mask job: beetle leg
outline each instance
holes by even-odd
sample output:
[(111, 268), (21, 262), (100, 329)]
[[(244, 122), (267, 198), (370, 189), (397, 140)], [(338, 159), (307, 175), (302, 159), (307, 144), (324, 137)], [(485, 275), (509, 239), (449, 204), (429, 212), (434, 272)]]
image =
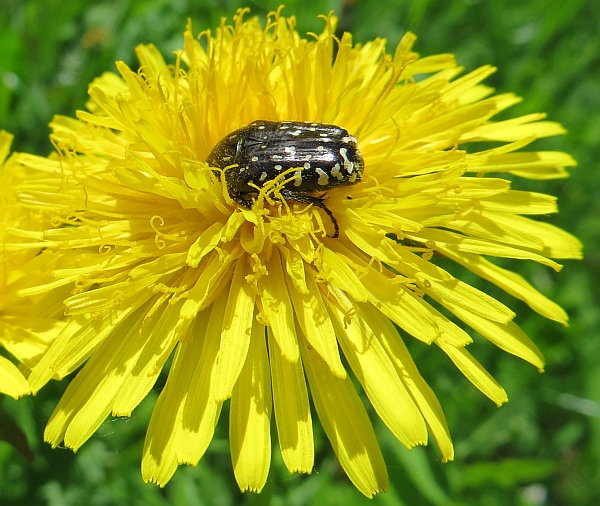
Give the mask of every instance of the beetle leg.
[(331, 221), (334, 226), (334, 234), (328, 237), (339, 238), (339, 226), (331, 210), (327, 208), (322, 197), (317, 197), (315, 196), (298, 194), (286, 189), (280, 191), (281, 196), (288, 200), (303, 203), (311, 204), (322, 209), (327, 214)]

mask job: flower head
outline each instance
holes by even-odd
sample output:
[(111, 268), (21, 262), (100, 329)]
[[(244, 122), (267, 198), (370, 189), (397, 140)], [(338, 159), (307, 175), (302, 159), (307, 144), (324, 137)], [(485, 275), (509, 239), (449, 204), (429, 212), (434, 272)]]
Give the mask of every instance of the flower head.
[[(453, 458), (452, 442), (440, 404), (417, 370), (400, 334), (440, 347), (473, 384), (499, 405), (507, 400), (504, 390), (465, 349), (471, 336), (439, 310), (444, 308), (497, 346), (543, 368), (542, 353), (514, 322), (512, 310), (436, 265), (434, 254), (449, 258), (525, 302), (542, 315), (566, 324), (567, 314), (518, 275), (495, 265), (485, 257), (526, 258), (560, 269), (552, 258), (580, 258), (580, 243), (564, 231), (525, 216), (557, 212), (554, 197), (510, 189), (510, 180), (488, 176), (497, 171), (534, 179), (564, 177), (573, 159), (564, 153), (519, 151), (537, 138), (564, 133), (562, 128), (537, 114), (496, 122), (491, 117), (519, 101), (513, 94), (495, 95), (481, 82), (495, 70), (489, 65), (462, 76), (451, 54), (420, 58), (411, 49), (416, 37), (406, 34), (392, 55), (386, 53), (384, 39), (354, 46), (350, 33), (336, 39), (334, 16), (324, 17), (325, 30), (304, 40), (294, 29), (294, 19), (271, 13), (265, 27), (239, 10), (231, 27), (224, 20), (214, 35), (204, 31), (196, 41), (189, 25), (174, 65), (167, 65), (154, 46), (138, 46), (139, 73), (118, 62), (119, 76), (107, 73), (90, 85), (89, 112), (54, 119), (52, 138), (59, 155), (48, 158), (21, 155), (19, 170), (26, 174), (16, 187), (20, 206), (52, 214), (52, 224), (31, 241), (58, 257), (50, 282), (19, 289), (22, 297), (67, 287), (73, 292), (63, 300), (67, 323), (28, 378), (34, 393), (53, 377), (63, 378), (85, 363), (65, 392), (46, 428), (47, 441), (78, 449), (110, 414), (128, 417), (154, 385), (170, 356), (169, 375), (150, 420), (142, 462), (143, 478), (165, 485), (180, 463), (197, 464), (211, 440), (223, 402), (230, 398), (230, 444), (235, 476), (242, 490), (260, 491), (266, 481), (271, 455), (270, 424), (274, 412), (280, 449), (289, 472), (312, 472), (313, 438), (309, 397), (344, 470), (360, 491), (369, 496), (388, 487), (386, 469), (371, 423), (351, 376), (359, 382), (376, 413), (406, 447), (426, 444), (429, 429), (446, 461)], [(209, 153), (225, 136), (258, 120), (304, 122), (340, 126), (353, 136), (364, 161), (363, 177), (356, 184), (329, 188), (312, 200), (285, 198), (294, 170), (258, 183), (246, 205), (233, 198), (225, 178), (228, 168), (208, 166)], [(494, 141), (496, 147), (481, 151), (466, 151), (480, 141)]]

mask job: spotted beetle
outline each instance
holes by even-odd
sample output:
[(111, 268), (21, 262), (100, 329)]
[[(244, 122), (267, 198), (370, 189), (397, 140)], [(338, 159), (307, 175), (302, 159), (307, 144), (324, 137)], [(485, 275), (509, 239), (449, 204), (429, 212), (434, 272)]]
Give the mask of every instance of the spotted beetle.
[(323, 192), (339, 186), (353, 185), (362, 180), (364, 162), (356, 141), (344, 128), (329, 124), (287, 121), (277, 122), (258, 120), (229, 134), (215, 145), (206, 160), (210, 166), (225, 169), (225, 180), (229, 194), (234, 201), (247, 208), (251, 207), (253, 197), (257, 197), (262, 186), (287, 170), (296, 169), (293, 173), (294, 177), (285, 183), (279, 193), (286, 200), (312, 204), (324, 210), (334, 225), (334, 238), (339, 237), (339, 227), (333, 214), (325, 205)]

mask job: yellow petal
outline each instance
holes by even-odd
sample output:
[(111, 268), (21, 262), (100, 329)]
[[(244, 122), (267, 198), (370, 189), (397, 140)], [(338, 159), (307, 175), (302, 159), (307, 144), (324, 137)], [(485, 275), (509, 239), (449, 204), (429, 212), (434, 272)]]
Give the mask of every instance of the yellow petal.
[[(514, 322), (510, 322), (505, 325), (471, 314), (466, 319), (471, 327), (491, 342), (500, 348), (529, 362), (537, 367), (542, 372), (544, 365), (544, 358), (541, 352), (529, 337)], [(461, 312), (456, 314), (461, 319)]]
[(298, 252), (289, 248), (278, 248), (283, 258), (287, 273), (293, 284), (292, 288), (303, 294), (308, 294), (309, 290), (306, 284), (306, 277), (303, 259)]
[(231, 393), (246, 360), (253, 326), (258, 324), (254, 321), (255, 299), (255, 293), (244, 277), (249, 273), (249, 268), (245, 259), (239, 259), (236, 264), (223, 321), (223, 325), (217, 369), (215, 373), (213, 393), (215, 400), (222, 401), (231, 397)]
[(369, 498), (375, 494), (387, 490), (388, 480), (385, 464), (370, 421), (361, 400), (357, 394), (349, 376), (342, 378), (332, 374), (328, 366), (305, 340), (300, 347), (305, 369), (307, 375), (314, 404), (322, 425), (343, 469), (359, 491)]
[[(103, 318), (96, 322), (91, 315), (72, 317), (53, 343), (33, 369), (28, 379), (33, 393), (37, 392), (42, 386), (55, 376), (62, 377), (76, 369), (89, 355), (101, 343), (109, 336), (123, 319), (133, 313), (134, 307), (115, 313), (103, 313)], [(59, 374), (56, 369), (56, 363), (60, 358), (62, 366)], [(93, 321), (99, 326), (91, 325), (89, 321)]]
[(213, 250), (220, 241), (223, 229), (223, 223), (217, 222), (206, 228), (190, 248), (188, 249), (186, 263), (191, 267), (197, 267), (203, 257)]
[[(142, 475), (145, 481), (155, 482), (160, 486), (166, 485), (180, 463), (196, 465), (211, 441), (221, 405), (210, 398), (210, 371), (216, 360), (218, 349), (218, 334), (204, 337), (205, 329), (209, 324), (210, 309), (199, 314), (197, 318), (192, 341), (180, 343), (174, 358), (167, 382), (154, 408), (145, 440), (142, 461)], [(193, 416), (185, 410), (192, 403)], [(196, 381), (201, 377), (209, 380), (205, 384)], [(208, 376), (199, 372), (208, 370)]]
[(140, 336), (144, 341), (140, 346), (141, 352), (133, 367), (120, 388), (115, 402), (113, 406), (113, 415), (118, 416), (130, 416), (133, 409), (143, 400), (154, 385), (163, 366), (178, 342), (184, 335), (191, 321), (181, 319), (179, 315), (183, 301), (176, 304), (166, 304), (166, 307), (161, 307), (149, 321), (144, 321), (144, 326), (139, 331)]
[(504, 213), (500, 213), (484, 212), (483, 214), (494, 220), (494, 222), (502, 225), (507, 230), (519, 231), (531, 237), (535, 237), (542, 245), (542, 249), (541, 253), (552, 258), (565, 258), (582, 259), (582, 245), (580, 241), (572, 235), (565, 231), (555, 226), (548, 223), (540, 222), (521, 216), (517, 216)]
[(0, 393), (7, 394), (14, 398), (17, 398), (29, 394), (30, 392), (29, 384), (23, 375), (11, 361), (0, 355)]
[(362, 279), (365, 286), (370, 293), (369, 301), (384, 314), (402, 328), (415, 337), (427, 343), (431, 343), (438, 337), (440, 332), (436, 321), (427, 304), (400, 284), (393, 284), (388, 278), (371, 268)]
[(309, 343), (328, 365), (333, 374), (341, 378), (346, 376), (346, 372), (342, 365), (339, 353), (336, 335), (327, 309), (322, 299), (321, 293), (313, 276), (308, 276), (306, 280), (309, 294), (302, 294), (295, 290), (288, 276), (286, 279), (297, 319), (301, 328)]
[(192, 333), (193, 341), (201, 341), (204, 334), (204, 340), (200, 357), (195, 362), (197, 363), (187, 396), (183, 416), (183, 425), (184, 429), (178, 447), (178, 457), (180, 462), (196, 465), (206, 450), (212, 439), (219, 416), (222, 403), (215, 400), (212, 396), (212, 390), (217, 366), (223, 320), (227, 302), (227, 292), (223, 292), (211, 307), (209, 323), (203, 326), (203, 321), (197, 321)]
[(379, 313), (374, 307), (365, 303), (361, 308), (361, 314), (386, 351), (396, 370), (398, 375), (403, 381), (421, 412), (441, 451), (443, 461), (454, 460), (454, 451), (448, 426), (440, 404), (433, 391), (419, 373), (415, 364), (403, 341), (390, 321)]
[(369, 292), (365, 288), (359, 278), (345, 261), (333, 251), (326, 247), (322, 249), (322, 261), (316, 263), (322, 273), (328, 273), (332, 284), (343, 290), (357, 302), (366, 302), (369, 296)]
[[(161, 392), (152, 412), (145, 439), (141, 467), (142, 476), (145, 482), (152, 482), (162, 487), (167, 483), (175, 472), (179, 464), (177, 456), (177, 441), (181, 431), (182, 405), (184, 404), (187, 391), (182, 387), (189, 384), (189, 377), (193, 372), (193, 368), (186, 371), (181, 368), (182, 356), (182, 346), (180, 345), (176, 352), (166, 385)], [(174, 383), (176, 378), (179, 383)]]
[(314, 465), (314, 446), (312, 424), (308, 395), (301, 360), (290, 361), (282, 352), (278, 342), (274, 339), (272, 330), (268, 327), (269, 355), (272, 379), (273, 397), (273, 404), (281, 453), (285, 464), (289, 472), (311, 473)]
[(294, 315), (292, 309), (292, 305), (286, 284), (279, 251), (275, 249), (267, 263), (268, 275), (260, 277), (259, 282), (263, 310), (268, 318), (274, 337), (278, 344), (282, 354), (289, 361), (296, 362), (299, 358), (299, 351), (295, 328)]
[[(467, 237), (463, 235), (441, 230), (428, 229), (416, 234), (411, 234), (410, 237), (416, 240), (433, 241), (433, 248), (440, 251), (456, 261), (458, 257), (471, 258), (476, 258), (476, 255), (485, 255), (506, 258), (529, 259), (551, 267), (555, 270), (559, 272), (561, 265), (539, 254), (533, 252), (487, 240)], [(467, 253), (463, 256), (459, 252)]]
[(44, 433), (44, 439), (55, 447), (64, 439), (66, 446), (77, 450), (100, 426), (109, 414), (120, 387), (129, 374), (142, 350), (143, 339), (139, 335), (138, 330), (144, 317), (141, 310), (131, 322), (131, 326), (125, 334), (114, 332), (103, 342), (98, 352), (93, 355), (83, 368), (70, 383), (51, 416)]
[(0, 166), (2, 166), (8, 157), (10, 151), (10, 147), (12, 143), (14, 136), (8, 132), (4, 130), (0, 130)]
[(498, 122), (491, 122), (470, 130), (468, 133), (464, 133), (461, 138), (461, 142), (486, 141), (493, 140), (511, 142), (534, 135), (538, 138), (564, 134), (566, 131), (560, 124), (548, 121), (539, 121), (547, 116), (544, 114), (532, 114)]
[(475, 172), (480, 174), (484, 174), (490, 172), (506, 172), (511, 173), (517, 176), (533, 179), (548, 179), (568, 177), (568, 172), (563, 168), (577, 165), (576, 161), (570, 155), (560, 152), (552, 152), (528, 152), (506, 153), (491, 154), (491, 156), (486, 156), (482, 153), (467, 155), (467, 160), (469, 163), (469, 172)]
[(271, 381), (265, 339), (265, 326), (255, 323), (252, 329), (252, 336), (248, 351), (248, 356), (231, 396), (230, 419), (230, 444), (232, 461), (236, 479), (242, 491), (260, 492), (266, 482), (270, 465), (271, 455), (270, 422), (272, 406)]
[(399, 268), (400, 272), (404, 271), (410, 277), (414, 276), (425, 293), (443, 305), (451, 311), (456, 307), (467, 309), (475, 313), (495, 321), (506, 322), (512, 319), (516, 315), (510, 309), (489, 295), (454, 277), (444, 270), (430, 262), (408, 251), (404, 251), (397, 246), (398, 250), (404, 263)]
[[(418, 74), (436, 72), (456, 65), (455, 57), (451, 54), (441, 54), (437, 55), (427, 56), (410, 63), (406, 68), (405, 72), (402, 77)], [(404, 35), (413, 35), (408, 32)]]
[(153, 44), (145, 44), (143, 45), (138, 45), (135, 50), (138, 58), (140, 62), (140, 66), (146, 76), (152, 79), (155, 79), (159, 78), (160, 74), (168, 68), (161, 53)]
[(409, 147), (419, 143), (439, 141), (443, 145), (448, 145), (448, 141), (466, 135), (471, 132), (480, 124), (490, 117), (495, 111), (495, 103), (491, 100), (486, 100), (478, 103), (466, 105), (458, 109), (451, 110), (445, 114), (437, 115), (428, 121), (424, 120), (419, 126), (406, 132), (403, 137), (404, 144)]
[[(29, 369), (33, 368), (48, 349), (51, 344), (65, 327), (65, 323), (53, 319), (39, 318), (27, 316), (10, 316), (6, 313), (0, 320), (0, 340), (8, 352)], [(39, 307), (36, 309), (45, 310)]]
[[(496, 242), (513, 246), (517, 248), (528, 250), (535, 250), (536, 253), (543, 254), (543, 245), (541, 240), (537, 236), (525, 233), (525, 231), (510, 225), (495, 221), (495, 215), (499, 214), (494, 212), (494, 216), (488, 216), (481, 212), (471, 212), (453, 220), (447, 224), (447, 228), (457, 231), (467, 236), (483, 239), (494, 243)], [(514, 215), (507, 215), (507, 220), (511, 222)]]
[(454, 312), (462, 309), (472, 313), (478, 315), (503, 323), (510, 321), (516, 315), (512, 311), (500, 302), (481, 291), (459, 280), (449, 281), (436, 281), (430, 280), (430, 287), (425, 283), (425, 290), (427, 294), (440, 303), (449, 310)]
[(330, 308), (335, 317), (336, 329), (339, 341), (345, 356), (373, 406), (379, 416), (397, 438), (408, 448), (427, 444), (427, 430), (422, 415), (400, 379), (387, 354), (364, 319), (357, 315), (348, 322), (344, 322), (344, 315), (334, 308)]
[(470, 355), (463, 347), (457, 348), (443, 342), (437, 342), (440, 347), (449, 357), (470, 382), (475, 386), (483, 393), (499, 406), (508, 400), (506, 393), (494, 378), (485, 370), (481, 364)]
[(471, 92), (472, 88), (491, 75), (496, 72), (496, 68), (490, 65), (485, 65), (453, 81), (447, 85), (443, 92), (444, 100), (448, 102), (459, 99), (466, 93)]
[(568, 315), (560, 306), (543, 295), (538, 291), (520, 275), (511, 271), (504, 269), (493, 264), (484, 258), (477, 255), (465, 253), (458, 253), (448, 248), (445, 248), (436, 243), (436, 249), (442, 251), (444, 255), (461, 264), (476, 274), (500, 287), (509, 294), (523, 301), (540, 314), (547, 318), (557, 321), (564, 324), (568, 323)]
[(480, 200), (479, 204), (481, 208), (485, 210), (529, 215), (540, 214), (547, 214), (559, 212), (556, 205), (557, 198), (553, 196), (532, 192), (510, 190), (503, 194), (485, 198)]
[(54, 373), (52, 366), (57, 357), (64, 349), (67, 345), (73, 334), (77, 333), (81, 328), (81, 322), (72, 319), (57, 337), (47, 351), (33, 369), (28, 379), (33, 393), (37, 392), (53, 377)]
[(228, 255), (224, 258), (215, 251), (205, 260), (206, 263), (201, 271), (197, 281), (191, 290), (184, 295), (187, 299), (182, 308), (181, 313), (181, 317), (185, 319), (193, 319), (197, 313), (207, 306), (215, 295), (220, 284), (231, 276), (231, 267), (235, 259), (235, 254)]
[(347, 220), (338, 218), (340, 228), (344, 233), (357, 248), (373, 258), (391, 265), (398, 264), (398, 258), (394, 251), (391, 249), (384, 230), (375, 230), (360, 218), (360, 215), (349, 209), (346, 214), (351, 218)]
[(459, 347), (465, 346), (471, 343), (472, 339), (469, 334), (445, 316), (431, 306), (430, 312), (434, 317), (438, 328), (440, 332), (439, 336), (436, 339), (436, 341), (443, 341), (454, 346)]

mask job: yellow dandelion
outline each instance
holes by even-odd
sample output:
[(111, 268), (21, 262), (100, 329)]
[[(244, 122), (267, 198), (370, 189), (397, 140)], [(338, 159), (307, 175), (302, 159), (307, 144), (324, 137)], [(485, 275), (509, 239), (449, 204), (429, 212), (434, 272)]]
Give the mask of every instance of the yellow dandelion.
[[(472, 383), (499, 406), (508, 399), (503, 389), (465, 348), (472, 340), (449, 313), (501, 348), (543, 369), (542, 353), (513, 321), (514, 311), (436, 265), (436, 254), (452, 260), (532, 306), (541, 315), (565, 324), (568, 315), (518, 275), (492, 263), (487, 257), (525, 258), (559, 269), (553, 258), (581, 258), (581, 244), (566, 232), (526, 216), (557, 212), (555, 197), (510, 189), (510, 180), (488, 175), (498, 172), (534, 179), (565, 177), (574, 160), (564, 153), (520, 151), (537, 138), (565, 133), (540, 113), (496, 122), (492, 117), (520, 100), (512, 94), (497, 95), (481, 82), (496, 70), (488, 65), (463, 76), (451, 54), (421, 58), (411, 50), (416, 37), (408, 32), (390, 56), (382, 39), (355, 46), (349, 33), (335, 38), (335, 16), (324, 17), (324, 32), (304, 39), (295, 31), (295, 20), (271, 12), (265, 27), (239, 10), (232, 26), (223, 21), (215, 34), (205, 31), (196, 40), (189, 25), (174, 65), (168, 65), (153, 45), (138, 47), (139, 73), (118, 62), (119, 75), (105, 74), (90, 85), (88, 111), (52, 120), (53, 138), (59, 157), (19, 156), (23, 176), (16, 189), (21, 206), (51, 213), (53, 225), (30, 239), (30, 246), (53, 252), (60, 260), (49, 282), (19, 289), (23, 298), (66, 287), (73, 292), (63, 300), (67, 324), (28, 376), (32, 391), (79, 368), (48, 423), (45, 436), (50, 443), (78, 449), (109, 416), (129, 416), (150, 391), (170, 358), (168, 376), (150, 420), (142, 457), (143, 479), (165, 485), (180, 463), (196, 465), (212, 439), (223, 402), (230, 399), (229, 433), (234, 474), (241, 490), (261, 491), (266, 481), (271, 459), (271, 419), (274, 414), (281, 455), (290, 472), (310, 473), (314, 463), (312, 418), (309, 397), (344, 471), (367, 497), (387, 489), (387, 471), (367, 412), (353, 381), (357, 380), (377, 414), (406, 448), (427, 444), (429, 431), (436, 441), (444, 461), (453, 459), (453, 448), (445, 418), (435, 394), (420, 375), (404, 343), (406, 336), (440, 347)], [(281, 143), (268, 145), (259, 134), (261, 124)], [(470, 148), (482, 140), (496, 146), (480, 152)], [(298, 141), (278, 130), (295, 126)], [(262, 148), (272, 159), (257, 156)]]
[(0, 354), (0, 392), (17, 398), (31, 392), (25, 377), (64, 326), (61, 316), (63, 312), (62, 300), (69, 295), (69, 290), (53, 291), (29, 297), (19, 297), (19, 290), (32, 284), (45, 284), (51, 279), (50, 270), (58, 257), (50, 252), (40, 253), (40, 247), (33, 247), (28, 240), (36, 231), (48, 224), (43, 213), (25, 211), (17, 200), (12, 188), (15, 181), (20, 180), (15, 156), (8, 158), (13, 136), (4, 131), (0, 131), (0, 346), (18, 361), (19, 366)]

